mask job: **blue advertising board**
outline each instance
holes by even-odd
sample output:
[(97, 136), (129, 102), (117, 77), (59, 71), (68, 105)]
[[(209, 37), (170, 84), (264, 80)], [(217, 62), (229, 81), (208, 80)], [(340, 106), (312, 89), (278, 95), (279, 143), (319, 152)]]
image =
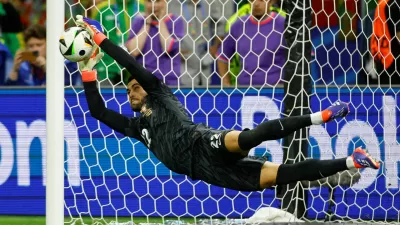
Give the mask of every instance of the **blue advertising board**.
[[(208, 185), (171, 172), (164, 166), (140, 143), (133, 139), (123, 137), (97, 121), (90, 116), (83, 90), (66, 90), (65, 107), (65, 170), (68, 177), (65, 183), (65, 215), (100, 216), (210, 216), (249, 217), (261, 206), (279, 207), (280, 201), (276, 199), (274, 189), (261, 192), (238, 192)], [(385, 219), (398, 220), (400, 207), (399, 176), (400, 147), (398, 143), (399, 100), (396, 95), (400, 89), (372, 89), (355, 87), (351, 89), (343, 88), (317, 88), (311, 97), (312, 111), (316, 112), (327, 107), (336, 99), (351, 102), (351, 113), (346, 119), (335, 121), (323, 126), (312, 126), (310, 130), (310, 141), (309, 156), (321, 159), (331, 159), (335, 157), (346, 157), (355, 147), (363, 146), (375, 157), (385, 162), (383, 168), (377, 171), (367, 169), (362, 171), (362, 180), (351, 188), (338, 188), (335, 194), (336, 214), (345, 218), (381, 220)], [(45, 170), (46, 130), (45, 115), (46, 111), (45, 89), (16, 90), (0, 90), (0, 101), (3, 105), (0, 114), (0, 214), (45, 215)], [(281, 117), (280, 112), (283, 108), (283, 88), (255, 90), (185, 89), (174, 90), (195, 122), (202, 122), (219, 129), (233, 129), (251, 128), (263, 121)], [(322, 218), (327, 207), (328, 195), (327, 188), (309, 190), (307, 206), (309, 219)], [(128, 104), (125, 89), (103, 89), (102, 94), (108, 107), (121, 112), (127, 116), (133, 116)], [(280, 141), (269, 141), (252, 150), (251, 154), (259, 155), (268, 154), (273, 162), (282, 162), (282, 147)], [(63, 151), (59, 149), (49, 149), (49, 151)]]

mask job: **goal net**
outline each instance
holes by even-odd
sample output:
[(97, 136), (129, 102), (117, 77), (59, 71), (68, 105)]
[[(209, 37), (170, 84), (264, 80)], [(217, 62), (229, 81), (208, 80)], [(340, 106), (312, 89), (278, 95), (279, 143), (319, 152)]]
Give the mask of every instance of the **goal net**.
[[(170, 86), (195, 123), (204, 123), (217, 129), (237, 129), (252, 128), (263, 121), (288, 116), (320, 111), (339, 99), (350, 103), (351, 112), (346, 118), (321, 126), (315, 126), (297, 132), (284, 140), (266, 142), (251, 150), (250, 155), (266, 156), (273, 162), (290, 163), (307, 158), (328, 159), (348, 156), (356, 147), (363, 146), (374, 157), (383, 162), (381, 170), (364, 169), (333, 182), (327, 179), (316, 183), (303, 182), (256, 192), (240, 192), (221, 188), (171, 172), (142, 144), (136, 140), (122, 136), (90, 116), (83, 89), (76, 86), (66, 87), (66, 131), (76, 130), (77, 136), (66, 138), (67, 156), (65, 162), (65, 204), (66, 224), (107, 224), (113, 221), (181, 224), (194, 222), (208, 224), (226, 221), (237, 224), (242, 219), (250, 218), (261, 208), (270, 207), (290, 212), (303, 221), (321, 221), (332, 220), (360, 222), (400, 222), (399, 163), (400, 155), (397, 131), (399, 110), (397, 94), (400, 90), (398, 86), (373, 85), (369, 78), (377, 69), (371, 66), (370, 40), (377, 1), (373, 0), (361, 1), (354, 0), (292, 1), (272, 1), (267, 5), (269, 16), (259, 23), (250, 15), (252, 4), (263, 4), (262, 0), (246, 1), (220, 0), (168, 0), (168, 13), (173, 13), (179, 19), (173, 21), (171, 33), (178, 43), (175, 50), (171, 50), (173, 44), (159, 54), (157, 35), (148, 35), (147, 42), (137, 58), (167, 83), (171, 77), (183, 78)], [(101, 21), (109, 38), (115, 43), (125, 47), (131, 35), (139, 31), (133, 22), (151, 9), (161, 11), (163, 0), (66, 0), (66, 26), (73, 26), (75, 15), (82, 14)], [(128, 116), (137, 116), (130, 108), (124, 83), (127, 72), (106, 55), (97, 69), (99, 73), (98, 86), (107, 107)], [(228, 66), (229, 87), (222, 85), (218, 74), (223, 66), (220, 61), (224, 61)], [(274, 82), (264, 76), (263, 82), (257, 82), (260, 70), (266, 76), (280, 75), (280, 82)], [(250, 28), (239, 29), (235, 22), (254, 27), (257, 23), (259, 35), (252, 34)], [(254, 80), (246, 81), (244, 72)], [(235, 44), (227, 45), (229, 37)], [(248, 45), (247, 53), (243, 47), (243, 43)], [(160, 25), (153, 23), (154, 29), (158, 29)], [(345, 180), (354, 178), (353, 184)], [(276, 39), (282, 38), (275, 47)], [(164, 19), (165, 24), (172, 22)], [(230, 46), (235, 48), (229, 53)]]

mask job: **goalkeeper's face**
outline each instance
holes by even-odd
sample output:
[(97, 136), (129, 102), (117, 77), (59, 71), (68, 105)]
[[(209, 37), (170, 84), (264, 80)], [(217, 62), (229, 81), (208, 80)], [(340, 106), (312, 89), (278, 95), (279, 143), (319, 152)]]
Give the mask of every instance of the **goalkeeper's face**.
[(143, 105), (144, 105), (147, 94), (147, 93), (138, 82), (134, 79), (128, 83), (127, 88), (127, 92), (129, 99), (130, 104), (133, 111), (138, 112), (142, 109)]

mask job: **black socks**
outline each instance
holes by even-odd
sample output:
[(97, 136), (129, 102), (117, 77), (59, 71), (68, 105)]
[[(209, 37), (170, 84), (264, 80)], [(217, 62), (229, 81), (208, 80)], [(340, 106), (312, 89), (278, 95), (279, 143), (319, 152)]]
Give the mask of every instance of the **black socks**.
[(279, 167), (276, 180), (276, 184), (279, 185), (288, 184), (293, 182), (306, 180), (308, 181), (312, 181), (316, 180), (333, 175), (337, 173), (348, 169), (346, 162), (347, 158), (340, 158), (342, 159), (327, 160), (323, 160), (309, 159), (298, 163), (292, 164), (283, 164)]
[(252, 130), (245, 130), (240, 133), (238, 140), (239, 145), (242, 150), (249, 150), (252, 148), (257, 146), (264, 141), (271, 140), (275, 140), (283, 138), (298, 130), (306, 127), (312, 125), (310, 115), (306, 115), (302, 116), (298, 116), (288, 117), (281, 119), (277, 119), (264, 122), (260, 124)]

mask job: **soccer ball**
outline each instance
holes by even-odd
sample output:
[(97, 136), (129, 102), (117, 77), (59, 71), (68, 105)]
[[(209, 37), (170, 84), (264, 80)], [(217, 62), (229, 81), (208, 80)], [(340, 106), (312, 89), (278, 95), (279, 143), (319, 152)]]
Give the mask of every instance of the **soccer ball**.
[(67, 59), (73, 62), (78, 62), (89, 58), (92, 56), (94, 48), (93, 49), (94, 44), (88, 32), (84, 28), (78, 27), (70, 27), (63, 32), (59, 40), (59, 48), (62, 55)]

